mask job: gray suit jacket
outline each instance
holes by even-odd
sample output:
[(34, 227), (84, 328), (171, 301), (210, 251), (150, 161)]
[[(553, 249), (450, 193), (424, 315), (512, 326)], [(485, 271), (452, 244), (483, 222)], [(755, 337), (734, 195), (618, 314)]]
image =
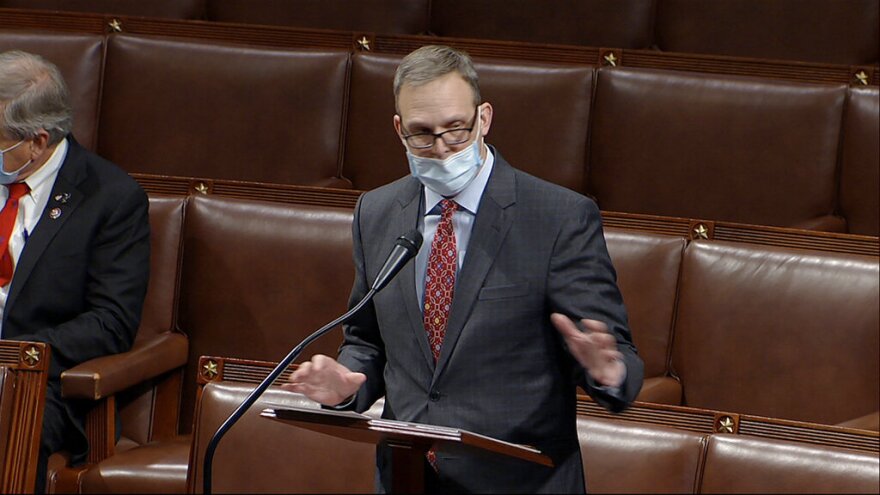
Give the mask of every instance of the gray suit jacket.
[[(581, 384), (598, 402), (618, 412), (636, 397), (642, 383), (643, 365), (632, 342), (615, 272), (606, 250), (599, 211), (589, 198), (514, 169), (495, 151), (495, 165), (480, 204), (464, 263), (459, 273), (444, 343), (436, 366), (430, 351), (415, 288), (414, 263), (410, 263), (345, 329), (345, 340), (338, 360), (352, 370), (365, 373), (368, 380), (356, 396), (355, 409), (364, 410), (384, 394), (386, 401), (383, 417), (461, 428), (507, 441), (535, 446), (552, 457), (555, 467), (548, 468), (513, 459), (478, 457), (469, 452), (437, 452), (439, 474), (449, 489), (479, 492), (577, 492), (585, 490), (575, 419), (576, 385)], [(358, 203), (353, 224), (354, 257), (356, 276), (350, 303), (358, 302), (366, 293), (398, 236), (418, 226), (423, 190), (415, 178), (407, 177), (364, 194)], [(605, 321), (616, 337), (628, 370), (620, 400), (596, 388), (569, 352), (549, 318), (551, 312)], [(382, 482), (388, 482), (388, 458), (381, 451), (378, 460)]]

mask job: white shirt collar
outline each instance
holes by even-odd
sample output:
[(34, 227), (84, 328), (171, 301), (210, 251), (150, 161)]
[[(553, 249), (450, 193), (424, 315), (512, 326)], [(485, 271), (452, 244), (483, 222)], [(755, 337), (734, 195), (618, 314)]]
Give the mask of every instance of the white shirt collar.
[(443, 199), (453, 199), (460, 207), (465, 209), (473, 215), (476, 215), (479, 205), (481, 199), (489, 179), (494, 163), (494, 156), (490, 148), (485, 144), (482, 145), (486, 147), (487, 153), (486, 158), (478, 174), (465, 189), (453, 198), (445, 198), (441, 195), (426, 187), (424, 188), (425, 194), (425, 215), (429, 214)]

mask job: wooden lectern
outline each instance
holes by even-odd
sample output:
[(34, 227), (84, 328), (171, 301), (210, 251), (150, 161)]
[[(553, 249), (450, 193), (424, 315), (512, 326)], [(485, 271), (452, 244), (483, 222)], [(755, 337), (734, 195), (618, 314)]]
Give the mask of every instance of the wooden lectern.
[(552, 467), (551, 459), (533, 447), (510, 443), (460, 429), (374, 418), (354, 412), (307, 408), (277, 408), (263, 410), (261, 416), (321, 433), (352, 441), (375, 444), (385, 442), (391, 447), (393, 467), (392, 493), (424, 493), (424, 478), (425, 454), (429, 449), (453, 446), (480, 450), (494, 454), (514, 457)]

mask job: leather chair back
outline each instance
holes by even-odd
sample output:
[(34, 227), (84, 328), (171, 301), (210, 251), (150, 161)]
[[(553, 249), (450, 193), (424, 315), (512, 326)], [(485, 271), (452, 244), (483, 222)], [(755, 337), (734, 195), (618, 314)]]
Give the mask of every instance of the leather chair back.
[(847, 226), (850, 233), (875, 236), (880, 235), (880, 98), (878, 88), (851, 88), (844, 117), (842, 157), (840, 175), (840, 205), (841, 213), (847, 221)]
[[(181, 418), (191, 418), (194, 405), (198, 358), (204, 355), (225, 356), (278, 362), (301, 340), (345, 311), (354, 275), (351, 252), (352, 209), (268, 203), (209, 196), (195, 196), (187, 203), (184, 236), (185, 247), (181, 282), (180, 327), (189, 337), (189, 357), (184, 377)], [(318, 353), (335, 356), (342, 341), (341, 331), (337, 329), (317, 341), (306, 350), (297, 362), (305, 360)]]
[[(302, 396), (270, 387), (223, 438), (216, 449), (212, 469), (212, 492), (217, 493), (374, 493), (375, 447), (371, 444), (345, 440), (261, 417), (259, 412), (268, 407), (304, 406)], [(205, 448), (216, 430), (254, 387), (248, 384), (226, 381), (206, 384), (201, 392), (196, 414), (188, 478), (189, 493), (203, 493), (203, 463)]]
[(618, 282), (627, 310), (629, 322), (635, 344), (645, 365), (645, 377), (664, 376), (668, 370), (668, 361), (671, 344), (673, 315), (681, 261), (686, 242), (684, 238), (610, 228), (605, 228), (604, 233), (608, 250), (617, 273)]
[(148, 1), (138, 0), (0, 0), (0, 8), (38, 9), (83, 12), (91, 12), (123, 15), (170, 18), (175, 19), (204, 19), (205, 0), (152, 0)]
[(585, 416), (577, 416), (577, 427), (588, 493), (694, 493), (697, 486), (705, 448), (706, 435), (674, 428), (647, 424), (631, 423)]
[(337, 177), (349, 54), (347, 50), (293, 50), (258, 48), (154, 37), (118, 35), (111, 38), (108, 47), (98, 152), (130, 172), (322, 186), (345, 186)]
[(652, 43), (654, 7), (655, 0), (581, 0), (574, 2), (567, 0), (481, 0), (476, 2), (465, 0), (431, 0), (431, 31), (439, 36), (463, 38), (475, 38), (524, 41), (528, 42), (625, 48), (649, 48)]
[(685, 406), (828, 424), (835, 424), (880, 410), (880, 307), (880, 264), (877, 257), (837, 254), (724, 242), (694, 241), (686, 248), (683, 261), (672, 355), (672, 369), (682, 379)]
[[(475, 59), (483, 101), (491, 102), (495, 110), (492, 127), (486, 141), (496, 146), (502, 155), (514, 166), (532, 174), (578, 191), (585, 190), (584, 168), (593, 76), (593, 69), (587, 66), (543, 64), (482, 59)], [(393, 128), (392, 120), (395, 110), (392, 85), (395, 71), (402, 57), (386, 55), (356, 54), (352, 62), (351, 89), (343, 173), (357, 189), (369, 190), (409, 174), (404, 148)]]
[(702, 53), (771, 59), (784, 59), (841, 64), (873, 64), (878, 62), (878, 36), (880, 32), (880, 4), (874, 0), (775, 0), (770, 2), (761, 0), (657, 0), (655, 35), (656, 45), (663, 51)]
[(428, 29), (429, 0), (359, 0), (355, 2), (348, 0), (208, 0), (207, 5), (207, 15), (209, 20), (227, 22), (278, 25), (302, 28), (328, 29), (387, 34), (424, 34)]
[[(182, 258), (183, 214), (185, 197), (151, 194), (150, 199), (151, 253), (149, 284), (142, 315), (141, 323), (136, 336), (136, 342), (145, 342), (161, 334), (175, 330), (179, 289), (180, 266)], [(151, 440), (153, 421), (157, 416), (154, 409), (164, 405), (157, 402), (155, 389), (150, 386), (141, 386), (125, 392), (116, 398), (122, 425), (122, 437), (141, 446)], [(178, 400), (173, 400), (170, 406), (179, 406)], [(124, 441), (120, 447), (127, 447)]]
[(590, 192), (594, 194), (603, 210), (697, 218), (779, 226), (797, 226), (829, 220), (831, 230), (844, 228), (842, 220), (829, 219), (835, 208), (836, 174), (841, 118), (846, 92), (846, 86), (819, 86), (731, 76), (722, 77), (669, 71), (638, 69), (600, 69), (593, 113), (589, 175)]
[(100, 35), (73, 33), (30, 31), (16, 31), (2, 30), (0, 34), (0, 52), (11, 50), (19, 50), (39, 55), (58, 67), (69, 89), (74, 118), (73, 123), (73, 133), (79, 143), (90, 149), (95, 150), (98, 128), (98, 119), (99, 97), (102, 85), (102, 71), (104, 51), (104, 37)]
[(701, 493), (876, 493), (880, 484), (880, 468), (878, 455), (832, 447), (735, 435), (714, 434), (709, 438), (701, 486)]

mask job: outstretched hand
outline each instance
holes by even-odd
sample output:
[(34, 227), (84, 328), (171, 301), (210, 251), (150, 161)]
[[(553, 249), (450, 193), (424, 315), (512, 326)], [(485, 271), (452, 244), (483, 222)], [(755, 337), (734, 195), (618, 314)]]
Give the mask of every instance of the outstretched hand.
[(608, 332), (607, 325), (597, 320), (581, 319), (584, 331), (579, 330), (573, 321), (567, 316), (554, 312), (551, 316), (551, 321), (563, 337), (571, 353), (595, 381), (604, 386), (617, 387), (621, 386), (625, 377), (626, 370), (615, 337)]
[(360, 387), (366, 380), (366, 376), (362, 373), (352, 372), (347, 368), (328, 356), (317, 354), (310, 361), (300, 364), (297, 370), (292, 373), (286, 384), (282, 385), (283, 389), (302, 394), (310, 399), (327, 406), (334, 406), (339, 404), (356, 393)]

